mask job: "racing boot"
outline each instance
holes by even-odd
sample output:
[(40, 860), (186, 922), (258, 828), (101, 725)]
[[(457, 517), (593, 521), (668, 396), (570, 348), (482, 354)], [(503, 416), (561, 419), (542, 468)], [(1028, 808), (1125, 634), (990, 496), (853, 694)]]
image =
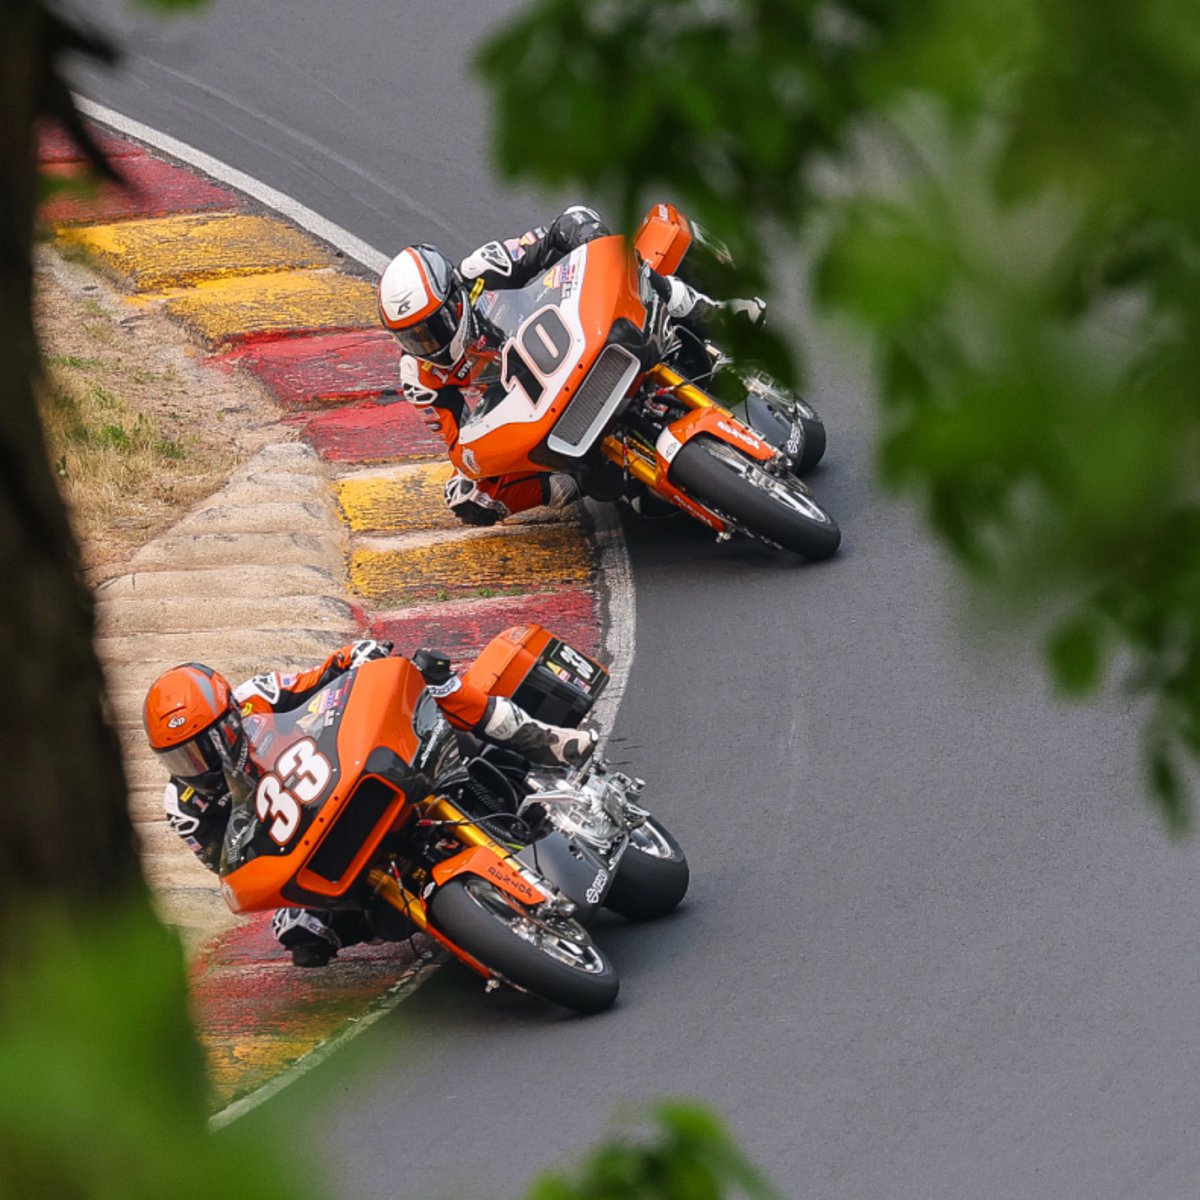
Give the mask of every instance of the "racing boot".
[(558, 510), (563, 509), (574, 503), (580, 498), (581, 490), (578, 482), (573, 476), (563, 473), (552, 473), (545, 478), (543, 490), (546, 496), (545, 503), (546, 507)]
[(595, 730), (572, 729), (543, 723), (535, 719), (507, 698), (493, 697), (489, 703), (489, 710), (482, 725), (482, 734), (495, 741), (509, 745), (523, 754), (532, 762), (544, 765), (582, 766), (591, 757), (599, 737)]

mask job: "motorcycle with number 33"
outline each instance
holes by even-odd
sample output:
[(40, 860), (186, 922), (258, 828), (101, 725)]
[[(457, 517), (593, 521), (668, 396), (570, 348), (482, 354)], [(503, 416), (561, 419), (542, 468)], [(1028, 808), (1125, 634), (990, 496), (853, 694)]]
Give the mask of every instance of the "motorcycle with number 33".
[[(220, 866), (223, 895), (235, 913), (292, 907), (362, 910), (378, 936), (395, 941), (420, 931), (495, 987), (503, 983), (583, 1014), (612, 1004), (619, 987), (616, 971), (585, 928), (601, 907), (634, 921), (664, 916), (682, 901), (690, 881), (686, 858), (676, 839), (641, 804), (643, 783), (595, 758), (581, 768), (535, 767), (511, 750), (485, 744), (451, 727), (414, 666), (404, 658), (392, 657), (363, 664), (332, 682), (299, 710), (245, 717), (253, 770), (235, 791)], [(603, 665), (537, 625), (515, 626), (494, 638), (464, 674), (491, 695), (507, 696), (540, 720), (578, 726), (609, 680)]]

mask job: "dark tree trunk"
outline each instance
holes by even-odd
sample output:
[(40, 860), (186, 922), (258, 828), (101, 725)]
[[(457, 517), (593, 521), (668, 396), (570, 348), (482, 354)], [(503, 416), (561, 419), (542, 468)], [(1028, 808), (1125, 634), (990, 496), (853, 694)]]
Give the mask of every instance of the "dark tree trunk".
[(32, 235), (37, 192), (36, 123), (55, 97), (67, 95), (53, 70), (61, 29), (40, 0), (0, 0), (0, 595), (0, 955), (19, 945), (28, 915), (58, 905), (73, 917), (93, 916), (98, 905), (134, 898), (145, 889), (136, 852), (118, 739), (105, 718), (102, 672), (93, 646), (94, 608), (79, 571), (78, 552), (47, 455), (35, 399), (40, 360), (32, 313)]

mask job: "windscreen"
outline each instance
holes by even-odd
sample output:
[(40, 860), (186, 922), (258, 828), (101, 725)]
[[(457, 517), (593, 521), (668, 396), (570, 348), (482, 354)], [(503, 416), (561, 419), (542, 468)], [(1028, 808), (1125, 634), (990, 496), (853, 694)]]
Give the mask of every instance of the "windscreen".
[(512, 338), (529, 317), (548, 306), (557, 306), (573, 294), (583, 270), (586, 248), (581, 248), (547, 270), (523, 288), (485, 292), (475, 306), (479, 316), (493, 327), (493, 338), (500, 347), (493, 362), (475, 381), (485, 389), (483, 398), (464, 424), (469, 425), (483, 417), (507, 395), (500, 379), (503, 344)]
[(248, 772), (234, 780), (231, 814), (224, 841), (220, 874), (226, 875), (262, 854), (279, 856), (288, 853), (309, 827), (337, 784), (339, 769), (336, 749), (337, 733), (355, 672), (348, 672), (317, 692), (298, 708), (287, 712), (248, 715), (242, 719), (250, 747)]

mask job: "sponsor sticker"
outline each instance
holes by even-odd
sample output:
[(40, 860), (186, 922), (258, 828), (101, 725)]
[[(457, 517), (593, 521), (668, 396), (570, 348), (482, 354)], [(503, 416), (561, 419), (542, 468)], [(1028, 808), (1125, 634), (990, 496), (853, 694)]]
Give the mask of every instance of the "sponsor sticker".
[(717, 423), (717, 428), (756, 450), (761, 449), (761, 441), (735, 426), (720, 419)]

